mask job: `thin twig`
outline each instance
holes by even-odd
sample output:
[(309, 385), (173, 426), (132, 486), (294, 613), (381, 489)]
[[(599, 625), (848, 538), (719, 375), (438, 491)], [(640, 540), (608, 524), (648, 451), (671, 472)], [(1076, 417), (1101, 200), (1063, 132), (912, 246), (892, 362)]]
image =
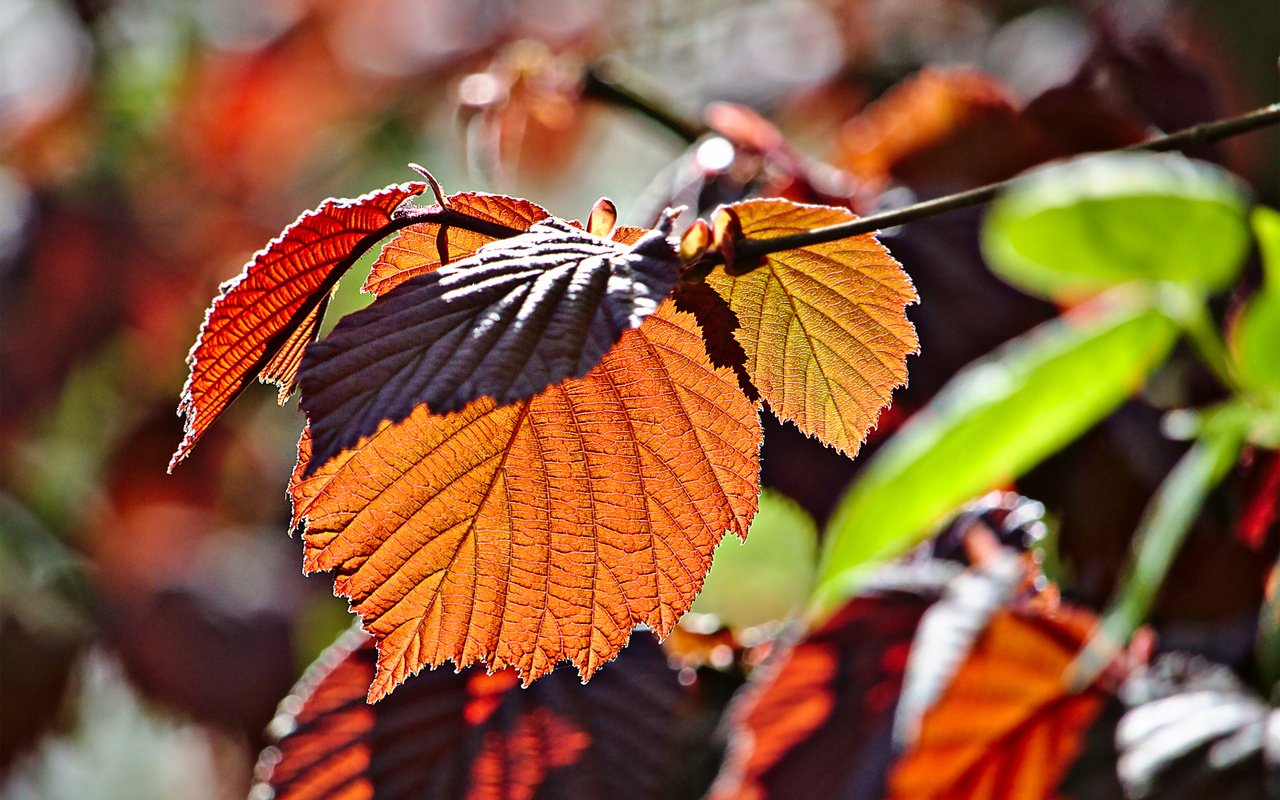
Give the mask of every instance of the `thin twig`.
[(655, 94), (636, 91), (636, 81), (632, 76), (622, 77), (620, 66), (612, 64), (594, 64), (586, 70), (584, 92), (586, 96), (636, 111), (679, 137), (687, 144), (691, 144), (710, 131), (707, 127), (687, 118), (659, 99)]
[[(947, 212), (988, 202), (1017, 181), (1016, 177), (961, 192), (933, 199), (894, 210), (859, 218), (849, 222), (813, 229), (790, 235), (767, 239), (745, 239), (735, 244), (737, 257), (749, 263), (751, 259), (770, 253), (830, 242), (901, 225)], [(1159, 137), (1127, 147), (1122, 150), (1164, 151), (1180, 149), (1214, 142), (1243, 133), (1280, 123), (1280, 102), (1238, 116), (1193, 126), (1165, 136)]]

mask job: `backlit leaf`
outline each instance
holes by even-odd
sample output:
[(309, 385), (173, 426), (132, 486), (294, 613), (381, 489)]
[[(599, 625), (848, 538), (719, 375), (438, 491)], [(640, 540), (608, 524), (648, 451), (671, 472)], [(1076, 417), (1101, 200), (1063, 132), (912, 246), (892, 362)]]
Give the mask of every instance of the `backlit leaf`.
[[(494, 240), (490, 235), (453, 226), (445, 226), (441, 237), (441, 225), (433, 222), (408, 226), (384, 246), (363, 287), (366, 292), (381, 295), (410, 278), (433, 271), (441, 265), (471, 256), (482, 246)], [(523, 199), (491, 194), (467, 192), (447, 196), (446, 201), (449, 208), (473, 218), (520, 230), (526, 230), (534, 223), (550, 217), (550, 213), (540, 206)], [(441, 244), (447, 252), (440, 253)]]
[(298, 374), (305, 348), (317, 338), (320, 326), (332, 296), (332, 294), (322, 300), (297, 327), (272, 359), (263, 369), (259, 376), (261, 382), (277, 384), (279, 390), (277, 399), (280, 405), (284, 405), (295, 389), (297, 384)]
[(665, 785), (679, 765), (682, 747), (679, 725), (688, 698), (651, 635), (638, 635), (614, 665), (585, 687), (570, 670), (559, 670), (525, 691), (513, 670), (488, 674), (479, 666), (457, 672), (442, 669), (417, 677), (386, 701), (370, 706), (364, 696), (376, 667), (376, 650), (370, 638), (354, 631), (325, 653), (284, 702), (271, 728), (277, 743), (263, 752), (258, 768), (259, 792), (269, 788), (277, 800), (362, 800), (372, 797), (411, 800), (428, 797), (510, 800), (598, 797), (633, 800), (665, 798)]
[[(760, 266), (741, 275), (733, 268), (716, 267), (705, 280), (724, 298), (740, 323), (735, 335), (745, 350), (747, 375), (776, 414), (849, 456), (854, 456), (895, 389), (906, 382), (905, 356), (918, 350), (916, 334), (903, 309), (918, 298), (908, 276), (871, 234), (767, 255)], [(842, 209), (772, 199), (747, 201), (718, 210), (717, 217), (735, 216), (745, 237), (765, 240), (851, 220), (855, 215)]]
[(782, 800), (798, 797), (838, 797), (847, 800), (878, 800), (882, 797), (891, 748), (894, 713), (916, 626), (956, 569), (930, 562), (901, 569), (883, 585), (850, 600), (820, 627), (753, 676), (753, 685), (730, 709), (729, 751), (711, 794), (712, 800)]
[(1241, 313), (1231, 331), (1230, 342), (1244, 381), (1251, 386), (1280, 396), (1280, 321), (1280, 211), (1261, 206), (1253, 210), (1251, 221), (1257, 239), (1264, 271), (1264, 283)]
[(1239, 182), (1222, 168), (1179, 155), (1131, 152), (1094, 155), (1041, 168), (1022, 177), (992, 206), (983, 226), (983, 252), (997, 274), (1020, 289), (1046, 297), (1078, 298), (1126, 281), (1177, 281), (1207, 292), (1228, 287), (1241, 268), (1248, 244), (1245, 193)]
[(710, 565), (713, 550), (727, 530), (744, 537), (757, 504), (760, 431), (757, 410), (739, 391), (731, 371), (711, 367), (692, 317), (665, 304), (639, 328), (627, 331), (588, 375), (552, 386), (530, 400), (499, 408), (486, 398), (448, 415), (434, 415), (421, 405), (400, 423), (384, 423), (366, 440), (302, 477), (312, 452), (304, 436), (291, 491), (296, 522), (305, 520), (306, 569), (337, 571), (336, 592), (347, 597), (379, 644), (379, 668), (369, 696), (378, 700), (411, 673), (451, 659), (461, 666), (484, 660), (496, 668), (515, 666), (527, 682), (546, 673), (562, 658), (573, 661), (585, 678), (618, 653), (635, 625), (643, 622), (664, 636), (689, 607)]
[(316, 210), (305, 212), (247, 264), (241, 275), (221, 287), (221, 292), (208, 310), (198, 338), (187, 359), (191, 369), (177, 411), (185, 420), (184, 438), (170, 462), (170, 471), (182, 460), (221, 412), (265, 369), (265, 379), (291, 386), (296, 375), (296, 361), (291, 354), (305, 345), (319, 319), (314, 312), (343, 274), (366, 249), (379, 239), (398, 205), (426, 189), (426, 183), (408, 183), (388, 187), (351, 200), (329, 199)]
[(870, 565), (904, 552), (967, 500), (1010, 481), (1100, 420), (1140, 386), (1147, 374), (1163, 360), (1177, 336), (1177, 326), (1159, 310), (1119, 297), (1082, 307), (1019, 338), (958, 374), (877, 452), (840, 503), (829, 524), (817, 595), (824, 603), (837, 603), (864, 577)]
[(1074, 695), (1068, 689), (1064, 673), (1097, 621), (1090, 613), (1063, 608), (1049, 613), (1006, 609), (996, 613), (939, 700), (924, 716), (918, 736), (896, 763), (890, 777), (889, 799), (925, 798), (965, 800), (1016, 798), (1027, 800), (1055, 798), (1058, 784), (1079, 751), (1083, 733), (1101, 709), (1106, 695), (1094, 687)]
[(473, 256), (404, 281), (364, 310), (346, 316), (328, 337), (307, 349), (301, 373), (302, 405), (310, 421), (313, 440), (312, 469), (375, 431), (384, 420), (398, 422), (423, 403), (436, 415), (459, 410), (478, 397), (491, 397), (500, 405), (522, 401), (563, 379), (582, 376), (595, 366), (623, 332), (637, 327), (667, 296), (676, 283), (680, 261), (667, 237), (671, 218), (665, 217), (662, 225), (629, 246), (606, 240), (556, 218), (537, 223), (523, 234), (484, 246)]

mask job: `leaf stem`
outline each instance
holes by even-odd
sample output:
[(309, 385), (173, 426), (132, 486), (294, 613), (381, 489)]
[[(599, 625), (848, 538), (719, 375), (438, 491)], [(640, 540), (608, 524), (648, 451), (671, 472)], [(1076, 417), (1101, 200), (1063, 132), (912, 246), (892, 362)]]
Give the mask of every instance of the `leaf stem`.
[(498, 223), (474, 217), (437, 203), (430, 206), (405, 206), (397, 212), (392, 221), (378, 232), (379, 239), (408, 226), (419, 224), (435, 224), (463, 229), (496, 239), (502, 239), (516, 236), (526, 231)]
[(1240, 387), (1232, 371), (1227, 348), (1209, 311), (1203, 302), (1198, 302), (1190, 311), (1182, 321), (1188, 338), (1203, 362), (1225, 388), (1238, 392)]
[(1201, 436), (1167, 476), (1145, 510), (1132, 545), (1132, 558), (1125, 576), (1100, 625), (1070, 668), (1067, 679), (1078, 690), (1093, 683), (1146, 616), (1153, 604), (1167, 572), (1198, 516), (1210, 491), (1217, 486), (1235, 464), (1243, 444), (1246, 417), (1238, 408), (1227, 407), (1215, 415)]
[[(790, 235), (766, 239), (743, 239), (736, 244), (736, 257), (747, 261), (769, 253), (836, 241), (924, 219), (947, 212), (988, 202), (1017, 181), (1017, 177), (893, 210), (856, 219), (849, 222), (813, 229)], [(1176, 150), (1213, 142), (1280, 123), (1280, 103), (1274, 103), (1238, 116), (1197, 125), (1126, 147), (1120, 150), (1159, 151)]]

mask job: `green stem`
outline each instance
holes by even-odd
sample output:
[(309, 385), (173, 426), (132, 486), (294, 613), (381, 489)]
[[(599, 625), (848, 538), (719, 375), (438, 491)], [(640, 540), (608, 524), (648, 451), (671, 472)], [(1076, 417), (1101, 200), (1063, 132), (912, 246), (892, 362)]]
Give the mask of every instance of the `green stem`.
[(1070, 668), (1069, 677), (1072, 686), (1082, 689), (1093, 683), (1150, 611), (1168, 570), (1199, 515), (1210, 491), (1219, 484), (1236, 462), (1243, 444), (1247, 415), (1227, 412), (1215, 415), (1201, 436), (1170, 472), (1145, 510), (1133, 542), (1133, 558), (1117, 593), (1097, 630)]
[(1225, 387), (1237, 393), (1240, 388), (1234, 376), (1228, 350), (1208, 309), (1203, 302), (1196, 302), (1182, 321), (1189, 340), (1205, 364)]

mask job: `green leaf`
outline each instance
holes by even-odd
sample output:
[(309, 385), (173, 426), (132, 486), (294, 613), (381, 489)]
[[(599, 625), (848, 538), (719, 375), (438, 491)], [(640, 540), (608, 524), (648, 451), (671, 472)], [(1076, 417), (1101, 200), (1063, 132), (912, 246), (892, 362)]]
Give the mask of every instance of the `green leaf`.
[(1280, 292), (1280, 211), (1260, 205), (1254, 209), (1251, 215), (1251, 221), (1254, 233), (1258, 242), (1264, 273), (1264, 287), (1267, 291)]
[(787, 618), (802, 607), (809, 594), (816, 566), (817, 548), (817, 527), (812, 518), (789, 498), (767, 489), (761, 494), (759, 510), (751, 524), (745, 543), (736, 537), (724, 537), (715, 554), (712, 568), (691, 611), (715, 616), (728, 627), (740, 630)]
[(1173, 560), (1204, 505), (1208, 492), (1220, 482), (1237, 461), (1249, 419), (1248, 410), (1228, 405), (1209, 420), (1201, 437), (1179, 461), (1163, 482), (1146, 508), (1138, 526), (1133, 545), (1134, 558), (1099, 628), (1076, 661), (1073, 683), (1086, 686), (1109, 664), (1117, 648), (1126, 641), (1146, 616)]
[(1280, 212), (1260, 206), (1252, 215), (1253, 228), (1257, 237), (1264, 267), (1264, 284), (1240, 315), (1232, 331), (1231, 344), (1242, 382), (1252, 388), (1280, 392)]
[(1044, 325), (1011, 342), (984, 359), (967, 366), (877, 452), (837, 508), (828, 529), (816, 596), (822, 605), (845, 597), (875, 563), (895, 556), (922, 539), (956, 507), (976, 495), (1009, 482), (1102, 419), (1135, 390), (1168, 353), (1179, 327), (1152, 304), (1127, 294), (1124, 298), (1108, 295)]
[(993, 205), (983, 224), (982, 251), (995, 272), (1008, 282), (1032, 294), (1060, 299), (1087, 296), (1117, 284), (1136, 280), (1177, 282), (1207, 293), (1228, 286), (1239, 273), (1248, 245), (1245, 190), (1231, 175), (1217, 166), (1178, 155), (1130, 152), (1094, 155), (1032, 171), (1020, 179)]

